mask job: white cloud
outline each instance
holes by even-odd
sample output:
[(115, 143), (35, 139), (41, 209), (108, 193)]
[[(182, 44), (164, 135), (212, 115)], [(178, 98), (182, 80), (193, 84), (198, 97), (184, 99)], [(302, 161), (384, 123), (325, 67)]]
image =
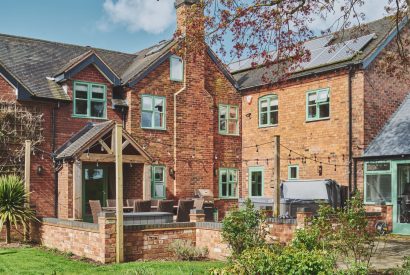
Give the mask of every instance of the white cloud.
[(164, 31), (175, 23), (175, 15), (174, 0), (105, 0), (103, 6), (105, 13), (105, 17), (98, 22), (97, 23), (98, 28), (102, 31), (109, 31), (116, 25), (124, 26), (131, 32), (143, 31), (156, 34), (160, 33)]

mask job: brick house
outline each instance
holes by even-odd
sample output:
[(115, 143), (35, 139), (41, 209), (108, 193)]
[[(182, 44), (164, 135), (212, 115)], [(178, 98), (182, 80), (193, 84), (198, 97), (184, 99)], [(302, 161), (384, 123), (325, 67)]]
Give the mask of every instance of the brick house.
[[(273, 137), (278, 134), (281, 139), (280, 179), (332, 179), (350, 188), (364, 190), (365, 182), (363, 160), (367, 148), (408, 94), (407, 79), (397, 79), (384, 74), (378, 64), (389, 51), (394, 50), (395, 26), (388, 17), (368, 24), (368, 32), (357, 39), (348, 31), (341, 37), (329, 35), (306, 42), (306, 46), (315, 51), (313, 58), (284, 81), (272, 76), (268, 83), (263, 77), (271, 69), (262, 67), (250, 68), (246, 60), (230, 64), (228, 70), (209, 48), (193, 57), (188, 48), (185, 56), (177, 56), (173, 50), (180, 44), (174, 38), (132, 54), (0, 34), (0, 88), (1, 98), (26, 106), (34, 106), (44, 115), (43, 132), (46, 141), (33, 151), (31, 170), (31, 201), (40, 217), (57, 217), (63, 219), (90, 219), (88, 199), (98, 199), (103, 203), (115, 197), (113, 155), (113, 134), (116, 123), (123, 124), (124, 184), (124, 198), (178, 199), (194, 196), (195, 189), (208, 188), (214, 193), (220, 216), (240, 198), (251, 197), (273, 198), (275, 190), (273, 185), (274, 165)], [(195, 0), (176, 0), (177, 26), (183, 33), (191, 31), (185, 23), (185, 11)], [(397, 203), (391, 201), (385, 210), (391, 218)], [(369, 209), (378, 209), (380, 203), (365, 199)], [(408, 25), (402, 24), (404, 34), (408, 34)]]
[[(384, 18), (367, 24), (366, 33), (356, 38), (349, 29), (342, 36), (333, 34), (314, 39), (305, 43), (305, 47), (311, 50), (311, 60), (304, 63), (285, 80), (279, 79), (276, 75), (272, 76), (270, 68), (249, 66), (253, 61), (246, 59), (230, 64), (230, 70), (238, 84), (238, 89), (242, 95), (242, 182), (241, 197), (265, 198), (275, 197), (274, 136), (280, 136), (280, 180), (332, 179), (345, 186), (351, 191), (357, 188), (363, 193), (363, 164), (360, 160), (369, 145), (403, 101), (409, 92), (407, 76), (398, 79), (383, 72), (383, 67), (379, 65), (390, 51), (395, 49), (395, 37), (397, 33), (394, 23), (390, 18)], [(365, 201), (369, 210), (381, 211), (381, 203), (373, 200), (365, 193)], [(389, 201), (387, 207), (382, 207), (387, 213), (387, 221), (391, 223), (392, 211), (397, 202)], [(375, 188), (378, 193), (385, 185), (374, 182), (367, 182), (368, 189)], [(409, 31), (407, 21), (403, 21), (400, 26), (402, 35), (408, 35)]]
[[(9, 101), (14, 101), (23, 106), (35, 106), (43, 116), (43, 134), (46, 140), (41, 146), (34, 148), (31, 158), (31, 201), (40, 217), (56, 217), (64, 219), (90, 219), (89, 199), (99, 199), (104, 206), (107, 199), (115, 199), (115, 182), (112, 175), (114, 167), (112, 134), (117, 122), (123, 125), (123, 144), (124, 198), (175, 199), (193, 197), (197, 188), (208, 188), (219, 198), (216, 203), (221, 211), (230, 204), (238, 189), (241, 176), (241, 139), (240, 135), (241, 97), (235, 86), (235, 81), (209, 48), (194, 57), (187, 48), (186, 56), (177, 56), (174, 50), (179, 44), (178, 39), (169, 40), (132, 54), (0, 34), (0, 81), (1, 97)], [(177, 0), (176, 4), (178, 28), (185, 32), (189, 31), (183, 10), (190, 8), (194, 1)]]

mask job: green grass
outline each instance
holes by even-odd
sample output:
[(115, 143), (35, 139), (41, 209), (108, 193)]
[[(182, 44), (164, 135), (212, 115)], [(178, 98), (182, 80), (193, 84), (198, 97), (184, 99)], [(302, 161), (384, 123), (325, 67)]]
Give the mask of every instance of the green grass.
[(132, 262), (122, 264), (102, 265), (97, 265), (83, 261), (73, 260), (63, 255), (40, 248), (32, 247), (30, 248), (0, 249), (0, 274), (98, 274), (148, 274), (165, 274), (169, 275), (174, 274), (207, 274), (210, 268), (221, 267), (224, 263), (215, 261), (193, 262), (163, 261)]

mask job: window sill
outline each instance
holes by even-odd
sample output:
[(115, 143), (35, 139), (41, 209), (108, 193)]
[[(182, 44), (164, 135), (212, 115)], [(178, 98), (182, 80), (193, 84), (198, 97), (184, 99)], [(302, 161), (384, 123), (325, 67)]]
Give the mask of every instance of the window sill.
[(99, 120), (108, 120), (107, 117), (102, 118), (98, 117), (91, 117), (85, 116), (75, 115), (70, 116), (73, 118), (80, 119), (84, 119)]
[(364, 202), (364, 205), (377, 206), (393, 206), (393, 203), (389, 202), (390, 203), (384, 203), (384, 204), (373, 202)]
[(236, 197), (219, 197), (214, 200), (237, 200), (240, 198)]
[(220, 133), (219, 131), (219, 135), (226, 136), (238, 137), (241, 135), (237, 134), (232, 134)]
[(274, 128), (278, 127), (278, 124), (273, 124), (275, 125), (260, 125), (257, 127), (263, 129), (266, 128)]
[(172, 79), (171, 77), (170, 81), (175, 82), (182, 83), (185, 81), (182, 79)]
[(164, 128), (154, 128), (142, 127), (141, 125), (141, 129), (146, 130), (150, 130), (161, 131), (165, 131), (168, 129)]
[(321, 121), (325, 121), (330, 120), (330, 117), (326, 117), (326, 118), (311, 119), (309, 119), (304, 122), (308, 123)]

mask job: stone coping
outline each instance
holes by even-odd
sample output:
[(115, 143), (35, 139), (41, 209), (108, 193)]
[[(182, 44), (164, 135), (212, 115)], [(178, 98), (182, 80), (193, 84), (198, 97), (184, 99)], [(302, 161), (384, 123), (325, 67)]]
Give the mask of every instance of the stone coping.
[[(222, 223), (212, 222), (174, 222), (172, 223), (155, 224), (133, 225), (124, 225), (124, 230), (131, 231), (135, 230), (158, 229), (172, 229), (195, 228), (207, 229), (218, 230), (222, 230)], [(43, 223), (51, 224), (78, 229), (97, 231), (99, 231), (99, 226), (98, 224), (79, 221), (68, 220), (55, 218), (42, 218)]]
[(222, 223), (214, 222), (196, 222), (196, 227), (198, 228), (205, 229), (222, 230)]
[(267, 217), (267, 221), (268, 223), (283, 224), (297, 224), (297, 220), (293, 218), (281, 218), (273, 217), (269, 217), (268, 219)]
[(124, 230), (129, 231), (140, 230), (144, 230), (159, 229), (157, 230), (166, 229), (175, 229), (188, 228), (192, 228), (196, 227), (196, 223), (190, 222), (176, 222), (174, 223), (152, 224), (136, 225), (124, 225)]
[(99, 231), (99, 226), (98, 224), (85, 222), (79, 221), (69, 220), (54, 218), (43, 218), (42, 221), (44, 223), (57, 225), (76, 229), (92, 231)]

